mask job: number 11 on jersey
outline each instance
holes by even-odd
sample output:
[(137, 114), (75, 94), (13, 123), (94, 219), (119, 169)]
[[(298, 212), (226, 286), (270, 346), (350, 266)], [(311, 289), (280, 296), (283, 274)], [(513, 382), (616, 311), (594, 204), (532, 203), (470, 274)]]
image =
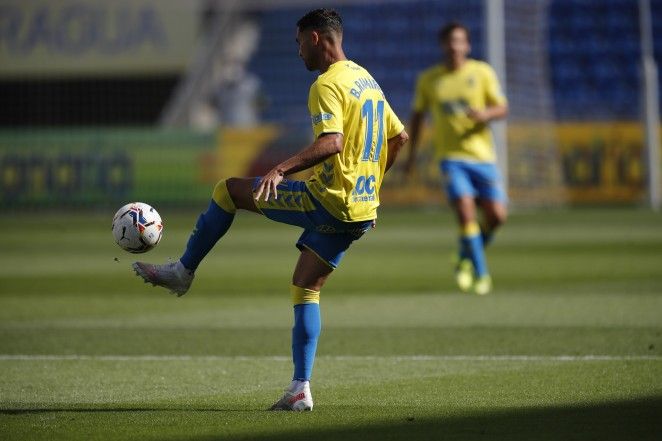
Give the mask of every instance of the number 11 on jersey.
[[(371, 155), (373, 142), (374, 116), (375, 110), (373, 107), (373, 99), (367, 99), (362, 108), (361, 115), (367, 122), (367, 126), (365, 136), (365, 142), (361, 161), (368, 161), (371, 159)], [(376, 110), (378, 125), (378, 131), (375, 149), (372, 158), (372, 162), (378, 162), (383, 143), (384, 117), (384, 101), (382, 100), (377, 101)]]

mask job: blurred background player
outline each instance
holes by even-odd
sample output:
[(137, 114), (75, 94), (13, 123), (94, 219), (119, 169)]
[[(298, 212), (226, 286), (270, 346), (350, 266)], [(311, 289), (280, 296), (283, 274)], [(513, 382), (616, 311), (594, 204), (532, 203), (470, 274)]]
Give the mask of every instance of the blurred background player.
[[(320, 290), (352, 242), (360, 237), (373, 226), (379, 201), (379, 191), (384, 173), (390, 168), (399, 150), (408, 138), (403, 125), (390, 108), (379, 85), (365, 69), (346, 59), (342, 46), (342, 19), (334, 10), (317, 8), (298, 20), (296, 40), (299, 46), (299, 54), (309, 71), (320, 71), (320, 75), (310, 88), (308, 103), (315, 139), (312, 145), (276, 166), (261, 178), (232, 178), (218, 182), (207, 211), (201, 215), (190, 238), (185, 252), (179, 261), (163, 265), (135, 262), (134, 269), (145, 281), (168, 289), (180, 296), (186, 293), (192, 283), (194, 272), (205, 256), (230, 227), (237, 209), (253, 211), (276, 221), (301, 227), (305, 230), (296, 244), (301, 252), (293, 274), (291, 292), (294, 305), (294, 326), (292, 332), (292, 347), (294, 367), (293, 380), (281, 399), (272, 406), (272, 410), (312, 410), (313, 402), (309, 384), (321, 325), (319, 302)], [(284, 176), (314, 166), (313, 176), (307, 181), (287, 181)]]
[[(507, 102), (493, 69), (486, 63), (468, 58), (471, 49), (468, 29), (460, 23), (453, 22), (444, 26), (439, 32), (439, 40), (444, 56), (443, 62), (422, 72), (417, 80), (410, 126), (411, 136), (409, 156), (405, 168), (406, 174), (411, 174), (415, 164), (416, 150), (425, 114), (431, 112), (434, 129), (434, 142), (448, 200), (455, 211), (460, 225), (459, 253), (455, 270), (456, 282), (462, 291), (474, 290), (478, 294), (484, 295), (491, 291), (492, 285), (483, 248), (491, 242), (495, 229), (505, 222), (507, 216), (506, 197), (497, 166), (493, 142), (488, 123), (493, 120), (505, 117), (508, 112)], [(477, 218), (476, 205), (483, 209), (484, 220), (480, 227)]]

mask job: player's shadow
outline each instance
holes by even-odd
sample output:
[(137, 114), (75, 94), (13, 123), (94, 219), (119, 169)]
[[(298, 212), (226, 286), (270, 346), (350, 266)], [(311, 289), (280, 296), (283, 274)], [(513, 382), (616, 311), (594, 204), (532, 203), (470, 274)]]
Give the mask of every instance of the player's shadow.
[(191, 408), (147, 407), (123, 407), (119, 408), (93, 407), (44, 407), (42, 408), (12, 408), (0, 409), (0, 415), (46, 414), (51, 413), (69, 412), (78, 413), (129, 413), (152, 412), (232, 412), (239, 413), (243, 412), (250, 413), (254, 413), (255, 409), (249, 409), (243, 408), (239, 409), (223, 408)]
[[(223, 439), (249, 439), (261, 441), (386, 440), (502, 440), (506, 441), (571, 440), (618, 440), (657, 441), (662, 440), (662, 396), (652, 396), (646, 398), (569, 406), (512, 408), (499, 411), (489, 410), (476, 410), (467, 415), (455, 415), (419, 418), (415, 406), (404, 409), (399, 422), (377, 422), (359, 426), (348, 427), (353, 421), (343, 422), (342, 415), (359, 414), (365, 410), (359, 406), (330, 406), (318, 405), (314, 412), (316, 418), (328, 413), (337, 422), (336, 427), (320, 429), (310, 427), (304, 421), (312, 416), (307, 414), (295, 415), (283, 412), (283, 420), (291, 424), (295, 416), (297, 430), (278, 431), (267, 435), (229, 437), (225, 435)], [(255, 409), (191, 408), (171, 408), (154, 406), (129, 408), (44, 408), (0, 409), (0, 414), (14, 415), (65, 412), (86, 413), (129, 413), (152, 412), (197, 412), (240, 413), (255, 414)], [(177, 440), (198, 441), (210, 441), (222, 438), (211, 435), (205, 436), (178, 436)]]
[[(262, 441), (361, 440), (500, 440), (506, 441), (571, 440), (618, 440), (657, 441), (662, 440), (662, 396), (653, 396), (644, 399), (558, 407), (513, 408), (500, 411), (476, 411), (470, 415), (429, 418), (416, 418), (416, 407), (403, 414), (400, 423), (370, 424), (358, 427), (342, 427), (342, 421), (334, 409), (327, 409), (334, 412), (338, 428), (312, 429), (305, 424), (306, 415), (301, 415), (299, 430), (253, 437), (249, 438)], [(218, 437), (188, 437), (189, 441), (212, 441)], [(314, 412), (324, 413), (328, 410), (320, 405)], [(363, 409), (356, 407), (354, 411), (359, 414)]]

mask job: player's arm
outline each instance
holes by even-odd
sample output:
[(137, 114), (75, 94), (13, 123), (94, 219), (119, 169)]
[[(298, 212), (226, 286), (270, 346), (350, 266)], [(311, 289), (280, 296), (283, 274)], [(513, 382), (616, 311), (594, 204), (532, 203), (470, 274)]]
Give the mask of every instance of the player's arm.
[(266, 202), (273, 193), (275, 199), (277, 196), (277, 186), (283, 179), (285, 175), (291, 174), (309, 168), (342, 151), (343, 145), (343, 135), (340, 133), (323, 133), (308, 147), (288, 159), (277, 165), (271, 170), (263, 176), (255, 191), (254, 196), (256, 200), (263, 194)]
[(405, 164), (405, 174), (409, 176), (412, 174), (415, 164), (417, 149), (422, 126), (424, 121), (425, 115), (424, 111), (413, 111), (410, 120), (409, 128), (410, 132), (409, 141), (409, 151), (407, 160)]
[(489, 106), (484, 109), (480, 110), (469, 108), (467, 111), (467, 116), (475, 122), (484, 124), (494, 120), (505, 118), (508, 114), (508, 104), (499, 104), (495, 105)]
[(256, 200), (263, 194), (265, 202), (272, 195), (277, 198), (277, 185), (282, 181), (284, 176), (310, 167), (323, 161), (333, 155), (340, 153), (343, 147), (343, 112), (342, 99), (334, 85), (317, 81), (312, 86), (309, 93), (308, 106), (316, 139), (311, 145), (285, 161), (279, 164), (262, 177), (254, 196)]
[(501, 119), (506, 117), (508, 113), (508, 106), (506, 98), (503, 93), (496, 74), (492, 68), (484, 64), (482, 75), (482, 81), (484, 86), (486, 102), (487, 104), (486, 108), (480, 110), (471, 108), (467, 109), (467, 116), (477, 123), (485, 124), (491, 121)]
[(405, 128), (387, 101), (385, 99), (385, 114), (384, 112), (385, 135), (387, 139), (387, 145), (385, 171), (386, 172), (391, 168), (395, 161), (400, 150), (407, 141), (409, 137), (405, 130)]
[(387, 159), (385, 171), (387, 172), (391, 167), (394, 163), (400, 150), (406, 143), (409, 139), (409, 136), (406, 131), (403, 130), (401, 133), (387, 140)]
[(416, 83), (412, 108), (412, 113), (410, 118), (409, 129), (410, 138), (409, 139), (409, 152), (404, 171), (406, 176), (410, 176), (414, 170), (417, 150), (421, 130), (425, 117), (425, 113), (430, 104), (427, 92), (427, 85), (428, 81), (426, 73), (419, 75)]

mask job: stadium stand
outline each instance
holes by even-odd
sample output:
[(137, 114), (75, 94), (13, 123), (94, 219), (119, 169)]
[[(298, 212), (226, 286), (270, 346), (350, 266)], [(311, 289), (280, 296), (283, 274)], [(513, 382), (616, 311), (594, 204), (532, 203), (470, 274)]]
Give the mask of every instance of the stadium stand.
[[(590, 3), (590, 14), (585, 0), (557, 0), (551, 2), (549, 13), (549, 48), (552, 86), (556, 117), (560, 120), (635, 119), (639, 114), (639, 39), (637, 3), (627, 0), (607, 0)], [(483, 26), (482, 0), (471, 0), (460, 3), (425, 1), (408, 4), (394, 4), (379, 8), (369, 5), (346, 6), (339, 9), (345, 19), (346, 46), (348, 56), (370, 70), (384, 89), (398, 114), (406, 116), (409, 111), (412, 89), (418, 71), (440, 59), (435, 37), (440, 24), (452, 19), (463, 21), (472, 31), (473, 57), (483, 58), (482, 30)], [(301, 11), (279, 9), (258, 14), (263, 40), (249, 68), (261, 78), (270, 103), (263, 116), (266, 121), (296, 125), (308, 122), (301, 116), (306, 114), (304, 97), (314, 76), (303, 70), (294, 48), (292, 19)], [(658, 62), (662, 62), (662, 0), (652, 0), (656, 55)]]
[[(345, 44), (347, 56), (367, 68), (375, 77), (388, 95), (389, 100), (400, 115), (407, 115), (414, 82), (418, 72), (439, 57), (436, 36), (440, 23), (450, 19), (462, 20), (472, 32), (474, 54), (481, 58), (483, 53), (482, 40), (482, 26), (483, 20), (481, 0), (470, 0), (461, 4), (430, 1), (417, 2), (412, 4), (397, 3), (376, 9), (370, 5), (346, 6), (338, 9), (344, 18), (346, 39)], [(263, 40), (249, 68), (261, 78), (270, 103), (263, 116), (265, 120), (279, 123), (298, 124), (307, 124), (305, 98), (309, 87), (315, 76), (305, 71), (297, 55), (294, 37), (292, 18), (301, 15), (300, 10), (276, 10), (263, 12), (259, 17)]]
[[(550, 0), (547, 18), (550, 77), (555, 119), (563, 121), (634, 120), (640, 116), (638, 2), (630, 0)], [(454, 19), (464, 22), (472, 32), (473, 57), (484, 58), (483, 35), (484, 25), (483, 0), (468, 0), (461, 2), (423, 0), (414, 2), (396, 1), (380, 4), (369, 2), (343, 3), (339, 10), (345, 19), (346, 47), (348, 56), (366, 67), (380, 83), (397, 113), (404, 117), (408, 114), (416, 73), (439, 59), (439, 50), (435, 40), (436, 32), (442, 23)], [(175, 93), (178, 77), (170, 75), (149, 77), (139, 76), (33, 80), (20, 78), (0, 81), (0, 94), (5, 105), (0, 111), (0, 127), (31, 126), (120, 125), (158, 124), (160, 114)], [(249, 13), (261, 30), (261, 39), (256, 52), (248, 65), (248, 71), (258, 76), (265, 104), (261, 116), (264, 121), (307, 127), (305, 96), (315, 75), (306, 72), (297, 56), (294, 38), (294, 21), (307, 7), (293, 8), (263, 8)], [(658, 64), (662, 63), (662, 0), (651, 0), (654, 45)], [(524, 4), (516, 0), (506, 0), (506, 20), (512, 6)], [(519, 43), (508, 41), (516, 51)]]

